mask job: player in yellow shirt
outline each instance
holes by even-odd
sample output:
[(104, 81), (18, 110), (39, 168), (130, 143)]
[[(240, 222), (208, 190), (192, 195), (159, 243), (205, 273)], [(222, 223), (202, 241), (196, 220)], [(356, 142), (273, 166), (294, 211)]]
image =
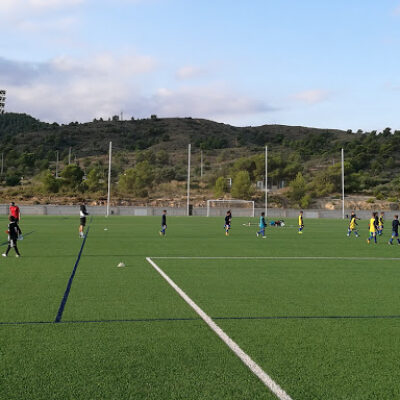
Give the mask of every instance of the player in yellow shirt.
[(302, 232), (304, 227), (303, 215), (303, 211), (300, 211), (300, 213), (298, 219), (299, 230), (298, 233), (300, 234), (304, 233)]
[(374, 212), (372, 213), (372, 217), (369, 222), (369, 229), (370, 235), (368, 239), (367, 238), (368, 245), (373, 237), (375, 244), (377, 243), (377, 214), (378, 213)]
[(357, 238), (359, 237), (358, 233), (357, 224), (356, 220), (360, 218), (357, 218), (355, 212), (354, 214), (354, 211), (351, 213), (349, 226), (347, 235), (349, 238), (353, 230), (356, 237)]
[(381, 236), (383, 232), (384, 224), (384, 212), (380, 212), (380, 215), (378, 221), (379, 221), (377, 233), (380, 237)]

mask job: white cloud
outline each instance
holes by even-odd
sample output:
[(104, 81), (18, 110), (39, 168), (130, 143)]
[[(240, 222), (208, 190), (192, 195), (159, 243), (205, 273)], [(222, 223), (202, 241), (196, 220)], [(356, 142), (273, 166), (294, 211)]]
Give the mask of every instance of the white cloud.
[(393, 9), (392, 14), (395, 16), (400, 16), (400, 5), (397, 6), (397, 7)]
[(179, 68), (176, 73), (176, 77), (180, 80), (184, 80), (193, 79), (205, 76), (207, 72), (204, 68), (197, 67), (193, 66), (186, 66)]
[(294, 99), (300, 102), (306, 103), (309, 104), (315, 104), (320, 103), (326, 100), (330, 97), (331, 93), (325, 90), (315, 89), (313, 90), (309, 90), (297, 93), (291, 96)]
[(1, 0), (0, 5), (0, 11), (9, 13), (14, 12), (20, 11), (26, 13), (27, 11), (38, 10), (45, 10), (61, 8), (66, 8), (84, 3), (87, 0)]
[(132, 103), (132, 98), (138, 99), (143, 76), (152, 72), (156, 66), (156, 62), (151, 57), (135, 55), (114, 56), (108, 53), (97, 55), (81, 60), (61, 56), (46, 63), (23, 63), (0, 59), (0, 86), (7, 88), (8, 95), (6, 107), (8, 111), (29, 113), (46, 121), (68, 122), (77, 120), (86, 121), (96, 117), (109, 117)]
[(160, 89), (155, 93), (152, 99), (153, 105), (159, 114), (165, 116), (187, 116), (211, 118), (215, 118), (225, 116), (254, 114), (264, 112), (273, 111), (273, 108), (268, 105), (262, 100), (258, 100), (237, 92), (223, 85), (218, 85), (196, 86), (180, 88), (176, 90)]
[(226, 119), (243, 115), (253, 115), (273, 111), (271, 107), (263, 101), (239, 92), (223, 84), (213, 84), (181, 87), (169, 89), (163, 88), (153, 91), (145, 84), (151, 82), (158, 72), (156, 60), (148, 56), (133, 54), (116, 56), (109, 53), (104, 53), (81, 59), (66, 57), (59, 57), (45, 63), (16, 62), (0, 58), (0, 87), (6, 88), (8, 94), (6, 108), (8, 112), (24, 112), (46, 121), (68, 122), (75, 121), (88, 121), (100, 117), (107, 118), (123, 110), (126, 116), (146, 117), (154, 113), (162, 117), (189, 116), (216, 119)]

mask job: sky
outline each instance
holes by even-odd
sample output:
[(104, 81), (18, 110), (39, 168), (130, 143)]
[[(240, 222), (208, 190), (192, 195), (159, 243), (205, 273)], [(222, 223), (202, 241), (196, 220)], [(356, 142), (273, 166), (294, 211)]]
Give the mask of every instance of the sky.
[(274, 0), (0, 0), (0, 26), (2, 30), (0, 45), (0, 89), (7, 89), (6, 111), (27, 113), (43, 121), (65, 123), (73, 121), (86, 122), (100, 117), (105, 118), (122, 113), (125, 118), (148, 118), (152, 113), (160, 117), (182, 117), (205, 118), (238, 126), (253, 126), (275, 124), (358, 130), (400, 129), (400, 0)]

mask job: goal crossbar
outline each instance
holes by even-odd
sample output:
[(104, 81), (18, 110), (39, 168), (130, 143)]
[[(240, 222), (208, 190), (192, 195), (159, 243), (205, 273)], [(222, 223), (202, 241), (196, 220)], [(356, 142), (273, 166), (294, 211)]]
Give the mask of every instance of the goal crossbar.
[(207, 200), (207, 217), (211, 216), (210, 215), (210, 211), (211, 205), (212, 203), (216, 203), (241, 204), (249, 204), (251, 207), (251, 217), (254, 217), (255, 213), (255, 203), (254, 201), (246, 200), (235, 199), (229, 200), (213, 199), (209, 199), (211, 200)]

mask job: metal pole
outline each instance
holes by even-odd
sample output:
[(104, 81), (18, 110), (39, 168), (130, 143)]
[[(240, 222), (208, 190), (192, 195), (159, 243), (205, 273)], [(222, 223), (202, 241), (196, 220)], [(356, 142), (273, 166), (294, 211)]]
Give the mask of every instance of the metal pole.
[(201, 179), (203, 176), (203, 152), (201, 149)]
[(110, 140), (109, 147), (109, 159), (108, 178), (108, 187), (107, 202), (106, 213), (106, 217), (108, 217), (110, 213), (110, 203), (111, 185), (111, 172), (112, 154), (112, 143)]
[(342, 176), (342, 219), (344, 219), (345, 211), (345, 195), (344, 176), (344, 150), (342, 147), (341, 152), (341, 158)]
[(268, 148), (266, 145), (265, 152), (265, 216), (267, 219), (268, 215)]
[(58, 178), (58, 172), (59, 156), (59, 152), (57, 149), (56, 154), (56, 178)]
[(189, 144), (188, 147), (188, 167), (187, 186), (187, 216), (189, 216), (190, 196), (190, 173), (191, 155), (191, 144)]

